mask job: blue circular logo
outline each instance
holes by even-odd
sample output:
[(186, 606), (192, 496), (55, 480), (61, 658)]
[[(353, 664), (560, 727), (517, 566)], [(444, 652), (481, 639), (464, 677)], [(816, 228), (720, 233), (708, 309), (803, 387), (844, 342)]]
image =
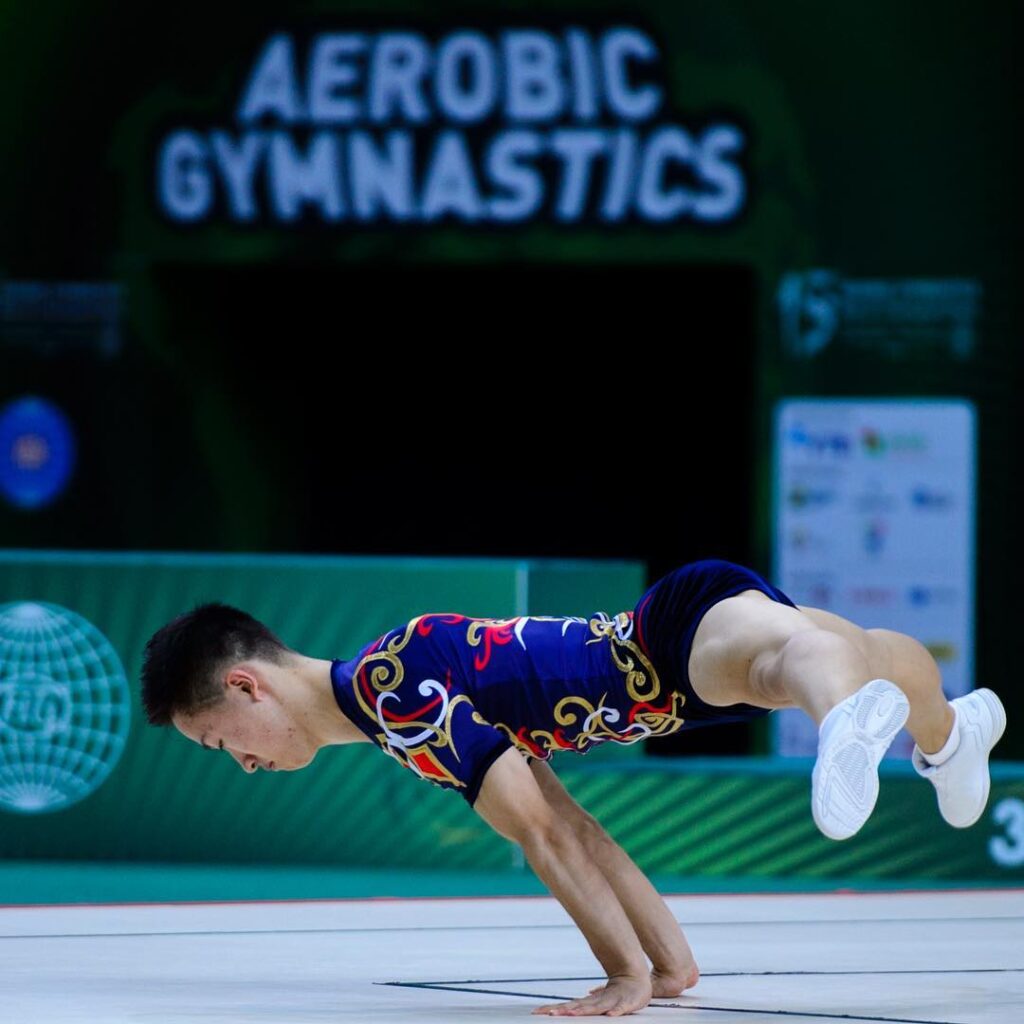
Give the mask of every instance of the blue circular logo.
[(47, 505), (60, 495), (67, 486), (73, 471), (75, 459), (75, 442), (71, 425), (61, 410), (52, 403), (40, 397), (28, 396), (11, 402), (0, 411), (0, 494), (13, 505), (29, 509)]

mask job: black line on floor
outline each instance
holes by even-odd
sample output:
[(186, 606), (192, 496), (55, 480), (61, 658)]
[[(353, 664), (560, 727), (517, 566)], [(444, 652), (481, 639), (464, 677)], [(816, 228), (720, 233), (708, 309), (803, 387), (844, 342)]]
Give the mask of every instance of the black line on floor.
[[(874, 969), (831, 971), (794, 970), (790, 971), (733, 971), (701, 972), (700, 977), (789, 976), (827, 976), (901, 974), (924, 974), (1007, 973), (1024, 972), (1024, 967), (1012, 968), (996, 968)], [(524, 983), (563, 981), (605, 981), (605, 976), (566, 976), (568, 977), (459, 979), (450, 981), (424, 982), (407, 982), (395, 981), (374, 983), (398, 986), (409, 985), (420, 987), (434, 985), (450, 985)]]
[[(701, 1005), (666, 1002), (650, 1002), (647, 1008), (701, 1010), (737, 1013), (792, 1016), (810, 1019), (825, 1019), (882, 1022), (886, 1024), (962, 1024), (958, 1022), (915, 1018), (896, 1018), (870, 1015), (842, 1014), (823, 1012), (779, 1010)], [(542, 1000), (569, 1001), (572, 997), (539, 993), (511, 992), (504, 990), (468, 988), (434, 983), (384, 982), (379, 984), (428, 989), (434, 991), (454, 991), (485, 994), (494, 994)]]

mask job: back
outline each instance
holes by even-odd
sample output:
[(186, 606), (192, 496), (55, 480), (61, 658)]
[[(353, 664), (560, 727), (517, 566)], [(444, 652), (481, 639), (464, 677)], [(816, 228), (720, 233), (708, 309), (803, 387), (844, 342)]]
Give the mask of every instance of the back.
[(508, 619), (476, 618), (454, 613), (425, 614), (389, 631), (349, 663), (335, 662), (331, 670), (336, 699), (348, 718), (387, 752), (428, 780), (460, 790), (472, 804), (487, 766), (511, 745), (525, 755), (547, 760), (555, 750), (587, 751), (594, 743), (609, 741), (629, 743), (682, 728), (682, 696), (662, 685), (649, 659), (634, 640), (632, 610), (610, 617), (602, 611), (587, 617), (522, 616)]
[(511, 739), (534, 756), (546, 759), (557, 749), (585, 751), (597, 741), (630, 742), (672, 730), (683, 723), (674, 717), (671, 696), (663, 694), (654, 668), (632, 637), (632, 612), (619, 612), (614, 618), (597, 611), (589, 616), (522, 616), (503, 620), (454, 616), (433, 616), (435, 643), (451, 664), (456, 664), (478, 711), (490, 722), (508, 730)]

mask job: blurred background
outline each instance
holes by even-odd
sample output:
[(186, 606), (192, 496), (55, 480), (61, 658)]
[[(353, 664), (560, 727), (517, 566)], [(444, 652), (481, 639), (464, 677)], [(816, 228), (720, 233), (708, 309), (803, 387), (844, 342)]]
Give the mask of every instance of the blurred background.
[[(1016, 637), (1021, 619), (1021, 159), (1012, 139), (1021, 109), (1011, 51), (1020, 19), (1014, 4), (673, 2), (512, 4), (419, 2), (192, 4), (165, 11), (112, 2), (0, 7), (0, 133), (0, 831), (0, 902), (544, 891), (520, 857), (461, 802), (363, 749), (333, 749), (296, 777), (240, 776), (236, 763), (198, 757), (183, 736), (144, 725), (137, 688), (142, 645), (155, 628), (199, 600), (226, 599), (262, 618), (292, 646), (318, 657), (351, 657), (367, 639), (424, 610), (499, 616), (629, 610), (649, 583), (689, 560), (724, 557), (758, 570), (798, 602), (917, 636), (939, 661), (948, 697), (990, 685), (1009, 712), (985, 818), (961, 833), (940, 821), (932, 789), (911, 772), (906, 732), (887, 754), (880, 807), (853, 843), (825, 841), (807, 813), (815, 726), (796, 711), (555, 761), (560, 777), (664, 889), (1020, 883), (1024, 873), (1024, 755)], [(393, 842), (394, 821), (416, 840)]]

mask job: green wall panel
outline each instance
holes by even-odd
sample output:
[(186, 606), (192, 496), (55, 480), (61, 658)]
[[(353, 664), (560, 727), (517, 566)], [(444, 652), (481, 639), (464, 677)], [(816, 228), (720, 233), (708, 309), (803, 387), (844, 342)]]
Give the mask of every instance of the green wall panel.
[[(206, 755), (173, 729), (155, 729), (143, 720), (138, 682), (144, 643), (165, 621), (202, 600), (219, 599), (242, 607), (267, 623), (286, 643), (312, 656), (350, 658), (367, 641), (423, 611), (457, 611), (480, 616), (509, 616), (531, 612), (535, 594), (547, 613), (560, 605), (562, 615), (631, 609), (646, 585), (643, 563), (462, 559), (120, 554), (0, 551), (0, 602), (49, 602), (78, 613), (99, 629), (119, 653), (130, 686), (131, 724), (125, 747), (110, 776), (84, 799), (51, 812), (30, 813), (0, 805), (0, 857), (215, 862), (418, 866), (429, 860), (444, 866), (486, 869), (520, 864), (522, 858), (460, 799), (421, 780), (369, 745), (327, 748), (302, 772), (248, 775), (229, 757)], [(634, 761), (643, 755), (636, 745), (599, 749), (587, 755), (597, 762)], [(542, 577), (537, 589), (530, 586), (535, 571)], [(16, 758), (16, 745), (2, 748)]]
[(933, 787), (902, 762), (882, 763), (880, 796), (872, 817), (854, 837), (840, 842), (823, 837), (812, 820), (810, 802), (811, 758), (699, 758), (634, 765), (575, 765), (565, 758), (557, 765), (560, 778), (577, 800), (597, 815), (608, 830), (646, 873), (716, 878), (855, 879), (865, 881), (905, 879), (984, 879), (1006, 883), (1024, 883), (1024, 763), (992, 762), (992, 792), (983, 817), (969, 829), (953, 829), (940, 818)]

